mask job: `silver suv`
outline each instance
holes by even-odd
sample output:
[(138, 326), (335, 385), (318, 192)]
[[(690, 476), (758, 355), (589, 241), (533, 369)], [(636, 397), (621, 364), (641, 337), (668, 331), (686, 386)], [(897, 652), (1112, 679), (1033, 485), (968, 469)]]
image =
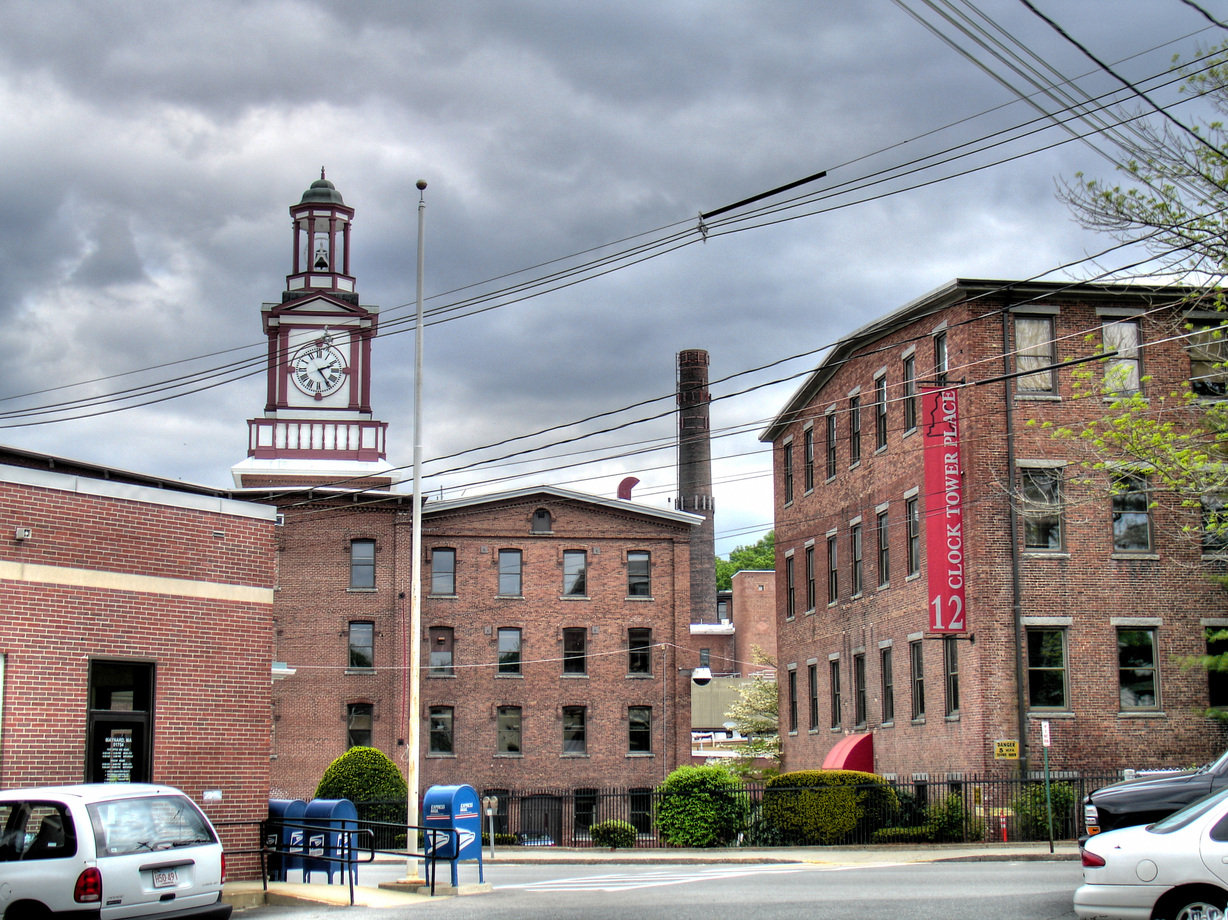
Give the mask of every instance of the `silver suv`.
[(164, 920), (229, 920), (231, 906), (220, 902), (226, 867), (221, 843), (208, 819), (183, 792), (163, 785), (111, 783), (40, 787), (0, 791), (0, 919), (11, 920), (66, 918), (73, 920), (119, 920), (152, 916)]

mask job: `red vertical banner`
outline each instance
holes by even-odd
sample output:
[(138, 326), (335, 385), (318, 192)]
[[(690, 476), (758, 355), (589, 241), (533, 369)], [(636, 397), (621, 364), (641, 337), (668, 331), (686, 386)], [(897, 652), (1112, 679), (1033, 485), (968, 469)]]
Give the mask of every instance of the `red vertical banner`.
[(930, 631), (936, 633), (959, 633), (967, 630), (967, 613), (965, 601), (965, 532), (962, 508), (963, 487), (957, 390), (953, 387), (922, 388), (922, 433), (924, 450), (925, 526)]

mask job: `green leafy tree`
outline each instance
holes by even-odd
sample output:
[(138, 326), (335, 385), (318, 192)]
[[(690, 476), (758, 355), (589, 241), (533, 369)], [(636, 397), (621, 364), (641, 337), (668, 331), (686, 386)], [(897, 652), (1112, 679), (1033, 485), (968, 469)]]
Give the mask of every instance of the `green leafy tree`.
[[(749, 777), (760, 778), (777, 773), (782, 755), (779, 731), (779, 691), (775, 677), (775, 661), (757, 646), (752, 646), (752, 660), (761, 668), (743, 684), (739, 697), (733, 704), (726, 715), (739, 733), (748, 739), (735, 765), (736, 772)], [(762, 766), (763, 759), (769, 762), (767, 767)]]
[(732, 576), (739, 571), (748, 570), (775, 570), (774, 543), (774, 531), (769, 531), (757, 543), (747, 546), (740, 546), (731, 551), (728, 559), (716, 558), (716, 582), (717, 590), (730, 590)]

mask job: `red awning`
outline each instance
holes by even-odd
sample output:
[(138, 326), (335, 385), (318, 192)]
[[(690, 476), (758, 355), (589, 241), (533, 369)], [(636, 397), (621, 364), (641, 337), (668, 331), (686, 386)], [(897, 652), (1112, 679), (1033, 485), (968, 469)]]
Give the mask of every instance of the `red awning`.
[(847, 735), (829, 750), (822, 764), (822, 769), (837, 769), (852, 770), (870, 773), (874, 772), (873, 737), (870, 733)]

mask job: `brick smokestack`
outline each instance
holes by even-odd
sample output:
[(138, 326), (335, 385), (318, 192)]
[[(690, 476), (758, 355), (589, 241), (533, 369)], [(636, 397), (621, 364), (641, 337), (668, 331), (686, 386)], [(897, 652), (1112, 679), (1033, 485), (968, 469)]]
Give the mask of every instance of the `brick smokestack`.
[(708, 371), (709, 356), (706, 350), (692, 349), (678, 352), (677, 402), (678, 406), (677, 509), (703, 515), (704, 522), (693, 530), (691, 545), (691, 589), (692, 607), (690, 621), (694, 623), (716, 623), (716, 611), (714, 518), (710, 442)]

